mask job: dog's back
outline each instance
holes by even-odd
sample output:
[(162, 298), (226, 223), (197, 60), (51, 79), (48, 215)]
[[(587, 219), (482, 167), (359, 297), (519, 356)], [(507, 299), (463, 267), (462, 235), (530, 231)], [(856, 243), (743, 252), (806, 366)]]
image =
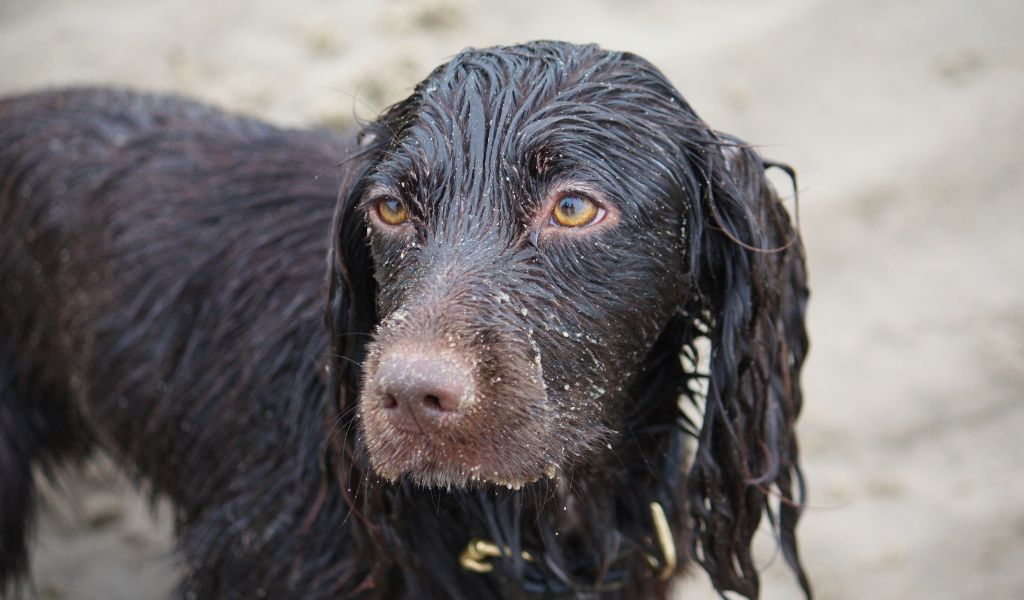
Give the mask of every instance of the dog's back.
[[(345, 142), (325, 133), (280, 130), (175, 98), (106, 90), (71, 90), (0, 100), (0, 586), (26, 568), (25, 525), (30, 521), (33, 465), (45, 467), (97, 441), (104, 449), (123, 455), (161, 492), (171, 495), (190, 522), (210, 504), (246, 506), (249, 481), (301, 488), (306, 454), (323, 440), (307, 439), (290, 452), (279, 445), (298, 431), (322, 431), (317, 403), (288, 403), (289, 398), (320, 398), (317, 362), (322, 360), (325, 341), (319, 327), (328, 229), (338, 187), (338, 165), (348, 151)], [(286, 511), (289, 495), (276, 502), (263, 501), (246, 519), (274, 521), (266, 512)], [(214, 526), (192, 545), (216, 546), (218, 527)]]

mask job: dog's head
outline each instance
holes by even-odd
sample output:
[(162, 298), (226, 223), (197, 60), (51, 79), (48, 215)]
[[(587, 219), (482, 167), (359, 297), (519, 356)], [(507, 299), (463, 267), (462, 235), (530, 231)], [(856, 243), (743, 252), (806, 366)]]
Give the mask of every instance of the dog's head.
[[(513, 47), (465, 51), (437, 70), (360, 134), (362, 165), (354, 174), (336, 214), (329, 319), (341, 414), (354, 410), (372, 469), (389, 480), (407, 478), (426, 486), (506, 485), (516, 487), (604, 460), (653, 413), (669, 428), (686, 426), (679, 397), (706, 396), (698, 447), (689, 476), (689, 495), (704, 565), (723, 582), (748, 576), (750, 539), (772, 484), (788, 502), (797, 466), (792, 425), (801, 404), (797, 376), (804, 355), (802, 258), (787, 216), (764, 177), (764, 164), (752, 150), (709, 129), (658, 70), (641, 58), (596, 47), (544, 42)], [(679, 361), (701, 336), (710, 339), (710, 367), (704, 393)], [(790, 532), (796, 514), (780, 508)]]

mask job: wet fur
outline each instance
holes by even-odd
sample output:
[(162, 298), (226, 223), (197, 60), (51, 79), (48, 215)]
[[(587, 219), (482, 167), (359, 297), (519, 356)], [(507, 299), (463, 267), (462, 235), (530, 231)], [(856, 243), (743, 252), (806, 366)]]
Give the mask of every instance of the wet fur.
[[(749, 544), (763, 515), (772, 517), (785, 556), (807, 590), (793, 535), (803, 498), (793, 425), (800, 409), (799, 371), (807, 348), (803, 319), (806, 294), (801, 246), (755, 151), (708, 128), (655, 68), (634, 55), (551, 42), (460, 53), (352, 140), (324, 132), (282, 130), (176, 99), (105, 90), (54, 91), (0, 102), (0, 584), (26, 571), (25, 529), (32, 503), (31, 463), (46, 468), (100, 446), (175, 503), (184, 571), (182, 590), (201, 598), (484, 597), (536, 594), (613, 597), (665, 597), (668, 587), (654, 576), (646, 555), (658, 557), (648, 505), (657, 500), (667, 511), (680, 552), (699, 562), (719, 588), (756, 597), (759, 583)], [(406, 448), (427, 442), (403, 438), (375, 417), (366, 384), (382, 349), (411, 340), (440, 338), (473, 359), (482, 410), (457, 441), (430, 443), (417, 460)], [(564, 182), (598, 190), (621, 214), (616, 226), (573, 239), (530, 234), (542, 198)], [(367, 221), (369, 194), (382, 188), (401, 193), (416, 217), (416, 233), (401, 239), (374, 232)], [(456, 557), (473, 536), (492, 539), (512, 551), (488, 576), (462, 571)], [(709, 373), (696, 373), (697, 345), (706, 337), (711, 348)], [(704, 409), (695, 423), (679, 401)]]

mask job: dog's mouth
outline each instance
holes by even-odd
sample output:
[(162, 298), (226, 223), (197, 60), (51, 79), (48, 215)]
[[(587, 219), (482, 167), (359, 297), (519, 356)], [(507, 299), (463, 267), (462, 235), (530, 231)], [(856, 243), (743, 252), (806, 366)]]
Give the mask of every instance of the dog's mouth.
[(373, 433), (374, 417), (367, 415), (364, 422), (370, 462), (376, 473), (391, 481), (406, 477), (419, 485), (443, 488), (460, 488), (490, 484), (505, 486), (517, 490), (544, 477), (556, 477), (561, 458), (545, 451), (537, 452), (522, 436), (503, 439), (460, 439), (455, 436), (433, 436), (394, 431)]
[(386, 401), (365, 397), (359, 415), (371, 465), (378, 474), (389, 480), (395, 481), (404, 476), (421, 485), (433, 487), (466, 487), (478, 484), (496, 484), (516, 489), (545, 477), (555, 477), (563, 460), (564, 447), (552, 446), (547, 440), (552, 438), (550, 427), (535, 422), (505, 423), (482, 426), (479, 420), (491, 421), (487, 415), (481, 414), (479, 419), (472, 416), (453, 418), (439, 431), (417, 431), (397, 426), (387, 412), (394, 409), (384, 408)]

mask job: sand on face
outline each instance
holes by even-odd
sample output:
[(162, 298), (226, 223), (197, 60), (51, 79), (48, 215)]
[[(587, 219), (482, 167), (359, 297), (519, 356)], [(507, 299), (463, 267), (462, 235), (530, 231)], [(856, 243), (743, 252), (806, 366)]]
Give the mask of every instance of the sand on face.
[[(765, 154), (798, 167), (813, 296), (809, 315), (813, 346), (805, 376), (807, 405), (799, 428), (812, 498), (799, 535), (807, 566), (820, 598), (1007, 598), (1024, 596), (1024, 298), (1024, 143), (1024, 4), (1012, 0), (865, 2), (793, 0), (755, 4), (734, 0), (697, 6), (668, 1), (471, 3), (467, 0), (376, 3), (254, 0), (196, 4), (118, 0), (9, 0), (0, 6), (0, 94), (74, 83), (104, 83), (179, 92), (286, 124), (351, 124), (402, 97), (430, 68), (461, 48), (549, 37), (636, 51), (661, 67), (710, 124), (758, 144)], [(48, 489), (34, 554), (35, 586), (41, 598), (152, 599), (169, 597), (175, 581), (169, 508), (159, 508), (155, 519), (132, 488), (102, 461)], [(765, 531), (760, 542), (765, 598), (791, 598), (797, 590)], [(698, 570), (680, 589), (686, 598), (714, 598), (704, 576)]]

